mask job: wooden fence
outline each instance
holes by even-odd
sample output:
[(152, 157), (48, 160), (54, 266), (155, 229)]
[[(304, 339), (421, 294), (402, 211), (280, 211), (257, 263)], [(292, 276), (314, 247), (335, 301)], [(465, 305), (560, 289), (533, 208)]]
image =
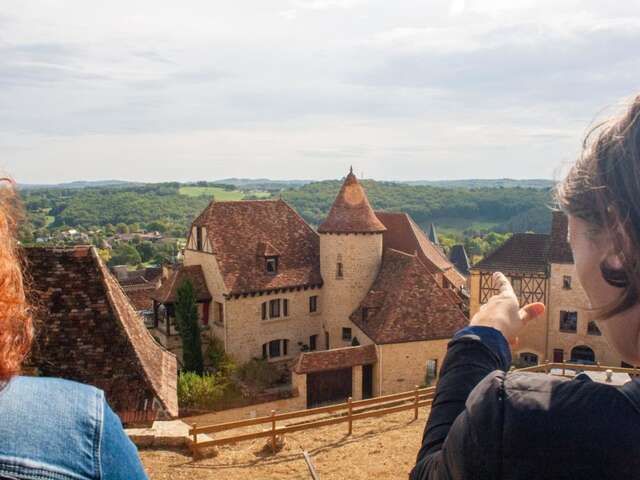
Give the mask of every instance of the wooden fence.
[[(418, 419), (418, 408), (430, 405), (435, 394), (435, 387), (417, 388), (412, 391), (377, 397), (365, 400), (354, 401), (350, 398), (345, 403), (281, 414), (276, 414), (274, 409), (269, 416), (212, 425), (200, 426), (194, 423), (189, 431), (190, 438), (188, 444), (194, 456), (198, 455), (201, 448), (232, 444), (243, 441), (261, 438), (270, 438), (271, 448), (276, 451), (278, 435), (344, 423), (348, 423), (348, 434), (351, 435), (353, 430), (353, 422), (368, 418), (377, 417), (408, 410), (414, 410), (414, 418)], [(547, 363), (515, 370), (519, 372), (543, 372), (548, 373), (553, 369), (562, 370), (563, 376), (568, 370), (577, 371), (604, 371), (609, 370), (619, 373), (626, 373), (632, 376), (640, 376), (640, 369), (566, 363)], [(198, 439), (199, 435), (205, 434), (209, 436), (232, 430), (259, 425), (268, 425), (269, 428), (256, 432), (237, 434), (203, 441)], [(334, 414), (321, 418), (311, 418), (295, 425), (278, 426), (279, 422), (316, 416), (321, 414)]]
[[(270, 438), (271, 449), (276, 452), (278, 435), (344, 423), (348, 423), (348, 435), (352, 434), (354, 422), (368, 418), (377, 417), (408, 410), (414, 410), (414, 418), (417, 419), (419, 408), (430, 405), (435, 393), (435, 387), (421, 389), (417, 388), (412, 391), (355, 401), (350, 398), (344, 403), (322, 407), (279, 414), (272, 411), (270, 416), (205, 426), (199, 426), (194, 423), (189, 431), (190, 438), (188, 444), (194, 456), (198, 456), (201, 448), (232, 444), (242, 441), (263, 438)], [(198, 439), (199, 435), (205, 434), (209, 436), (236, 429), (267, 424), (269, 428), (262, 431), (232, 435), (203, 441)], [(296, 419), (304, 419), (308, 420), (292, 425), (278, 426), (279, 422)], [(321, 418), (308, 418), (322, 414), (334, 414)]]

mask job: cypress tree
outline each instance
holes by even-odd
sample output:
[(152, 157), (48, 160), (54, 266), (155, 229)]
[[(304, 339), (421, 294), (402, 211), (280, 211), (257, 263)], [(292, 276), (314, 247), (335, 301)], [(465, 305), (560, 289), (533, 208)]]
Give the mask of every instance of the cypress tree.
[(182, 341), (183, 355), (183, 370), (190, 371), (202, 376), (203, 370), (203, 359), (201, 343), (200, 328), (198, 320), (197, 306), (194, 288), (192, 284), (189, 280), (185, 280), (176, 291), (177, 297), (175, 309), (176, 313), (176, 319)]

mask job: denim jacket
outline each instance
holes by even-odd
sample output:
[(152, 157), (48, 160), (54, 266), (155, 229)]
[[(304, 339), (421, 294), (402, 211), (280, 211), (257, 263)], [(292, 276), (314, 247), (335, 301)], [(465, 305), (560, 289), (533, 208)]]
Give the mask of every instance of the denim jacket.
[(138, 456), (136, 448), (123, 431), (120, 421), (108, 405), (102, 391), (90, 386), (60, 379), (27, 377), (15, 377), (0, 388), (0, 479), (39, 480), (64, 480), (111, 479), (134, 480), (147, 478)]

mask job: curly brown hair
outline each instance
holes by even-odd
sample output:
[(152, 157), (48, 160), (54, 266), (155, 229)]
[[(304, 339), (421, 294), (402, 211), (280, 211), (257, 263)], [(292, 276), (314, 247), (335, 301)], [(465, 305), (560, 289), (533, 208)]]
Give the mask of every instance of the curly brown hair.
[(557, 188), (556, 197), (560, 208), (565, 212), (588, 222), (600, 232), (606, 234), (613, 247), (612, 253), (616, 253), (621, 259), (622, 269), (614, 269), (603, 260), (600, 266), (603, 277), (609, 284), (623, 289), (620, 298), (597, 313), (604, 319), (622, 312), (637, 304), (640, 298), (640, 94), (631, 101), (623, 114), (600, 124), (593, 128), (585, 138), (582, 155), (572, 168), (565, 179)]
[(22, 216), (21, 204), (13, 181), (3, 177), (0, 181), (0, 381), (5, 381), (20, 372), (21, 365), (25, 357), (29, 352), (33, 338), (33, 325), (32, 318), (26, 297), (21, 258), (17, 241), (17, 226)]

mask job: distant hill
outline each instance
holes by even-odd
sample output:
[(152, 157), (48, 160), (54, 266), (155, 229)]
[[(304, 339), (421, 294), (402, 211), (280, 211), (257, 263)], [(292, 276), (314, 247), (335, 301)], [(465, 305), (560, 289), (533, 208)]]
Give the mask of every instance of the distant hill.
[(104, 180), (100, 181), (75, 181), (56, 184), (18, 184), (18, 188), (22, 190), (47, 188), (50, 189), (79, 189), (93, 187), (106, 187), (129, 186), (142, 185), (142, 182), (133, 182), (117, 180)]
[(424, 186), (434, 186), (444, 188), (527, 188), (545, 189), (551, 188), (555, 185), (554, 181), (546, 179), (478, 179), (456, 180), (450, 180), (430, 181), (426, 180), (399, 182), (407, 185)]
[(263, 178), (256, 179), (244, 178), (228, 178), (219, 180), (214, 183), (232, 185), (240, 189), (263, 190), (279, 190), (289, 188), (296, 188), (315, 182), (311, 180), (274, 180)]

